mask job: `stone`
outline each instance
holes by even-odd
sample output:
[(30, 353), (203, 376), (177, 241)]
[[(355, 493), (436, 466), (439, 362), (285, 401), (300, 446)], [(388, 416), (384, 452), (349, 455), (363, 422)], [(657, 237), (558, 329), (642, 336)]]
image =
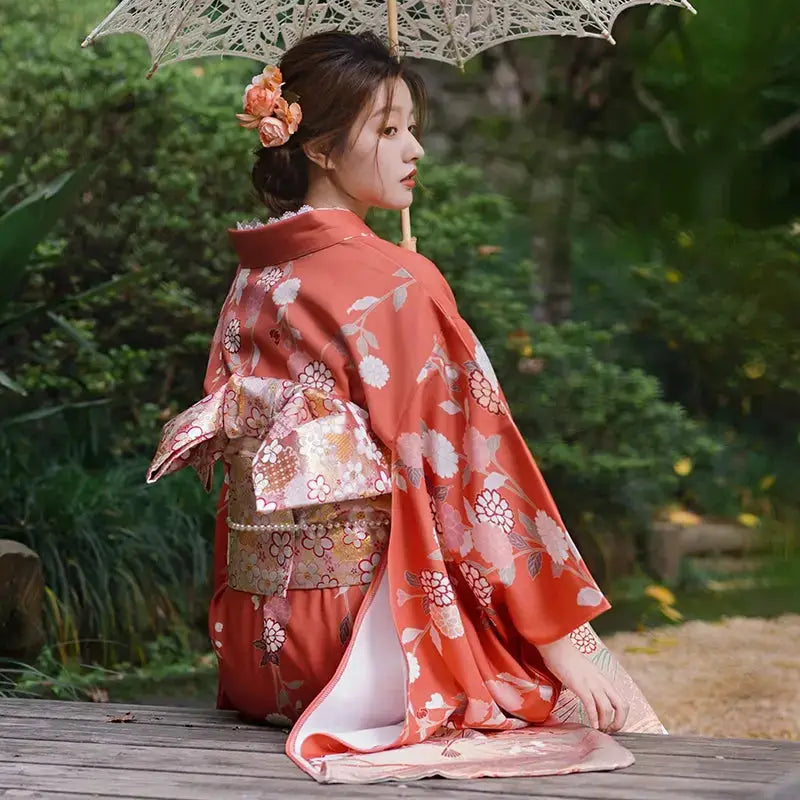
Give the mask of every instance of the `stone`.
[(36, 657), (44, 642), (43, 612), (45, 581), (41, 561), (35, 552), (20, 542), (0, 539), (0, 656), (10, 658), (29, 660)]

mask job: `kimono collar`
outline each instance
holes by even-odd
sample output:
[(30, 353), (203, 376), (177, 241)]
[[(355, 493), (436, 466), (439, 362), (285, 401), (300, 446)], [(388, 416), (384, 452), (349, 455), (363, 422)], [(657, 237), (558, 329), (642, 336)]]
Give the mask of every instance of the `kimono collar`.
[(287, 219), (257, 228), (241, 230), (228, 229), (230, 240), (239, 257), (240, 266), (247, 268), (258, 268), (286, 262), (331, 246), (341, 241), (359, 236), (376, 236), (354, 211), (335, 209), (322, 209), (307, 212)]

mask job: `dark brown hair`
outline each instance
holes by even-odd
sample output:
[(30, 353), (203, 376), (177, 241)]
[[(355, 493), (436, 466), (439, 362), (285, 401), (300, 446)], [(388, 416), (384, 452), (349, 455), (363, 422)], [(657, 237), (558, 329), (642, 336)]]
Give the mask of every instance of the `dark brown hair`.
[(255, 149), (256, 160), (252, 172), (253, 185), (258, 195), (274, 214), (300, 209), (308, 190), (308, 168), (310, 163), (303, 150), (303, 144), (313, 142), (331, 156), (339, 155), (346, 149), (352, 126), (385, 83), (402, 78), (408, 87), (414, 104), (418, 125), (422, 127), (427, 104), (424, 84), (421, 77), (395, 56), (383, 41), (371, 33), (351, 34), (333, 31), (313, 35), (299, 41), (284, 54), (279, 65), (284, 81), (283, 94), (297, 95), (302, 111), (302, 121), (296, 133), (283, 146)]

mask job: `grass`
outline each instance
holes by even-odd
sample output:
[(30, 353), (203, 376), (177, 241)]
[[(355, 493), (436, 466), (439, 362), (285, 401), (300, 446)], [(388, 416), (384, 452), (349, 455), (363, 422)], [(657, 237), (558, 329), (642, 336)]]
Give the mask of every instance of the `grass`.
[(54, 643), (54, 655), (59, 662), (90, 661), (105, 665), (127, 660), (143, 663), (148, 659), (144, 644), (177, 624), (204, 618), (209, 595), (215, 495), (206, 495), (196, 477), (186, 471), (150, 487), (145, 484), (146, 459), (107, 460), (99, 466), (87, 466), (85, 459), (77, 455), (50, 462), (22, 446), (17, 438), (14, 447), (3, 447), (0, 462), (0, 537), (17, 539), (30, 547), (41, 557), (46, 581), (45, 624), (48, 642)]

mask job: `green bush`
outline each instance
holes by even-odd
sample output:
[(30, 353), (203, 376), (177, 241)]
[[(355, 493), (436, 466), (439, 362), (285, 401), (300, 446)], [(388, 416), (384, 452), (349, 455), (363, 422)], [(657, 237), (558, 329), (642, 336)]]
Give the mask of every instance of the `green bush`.
[(214, 501), (189, 472), (151, 487), (143, 483), (146, 461), (139, 459), (112, 460), (103, 449), (104, 424), (88, 429), (81, 424), (87, 416), (72, 412), (78, 423), (71, 431), (59, 430), (61, 420), (48, 419), (46, 429), (28, 429), (26, 437), (0, 434), (0, 500), (3, 534), (24, 542), (41, 556), (48, 591), (45, 612), (46, 631), (61, 659), (85, 657), (108, 663), (124, 658), (137, 660), (144, 657), (143, 644), (158, 633), (202, 618), (210, 595), (210, 544), (213, 540)]

